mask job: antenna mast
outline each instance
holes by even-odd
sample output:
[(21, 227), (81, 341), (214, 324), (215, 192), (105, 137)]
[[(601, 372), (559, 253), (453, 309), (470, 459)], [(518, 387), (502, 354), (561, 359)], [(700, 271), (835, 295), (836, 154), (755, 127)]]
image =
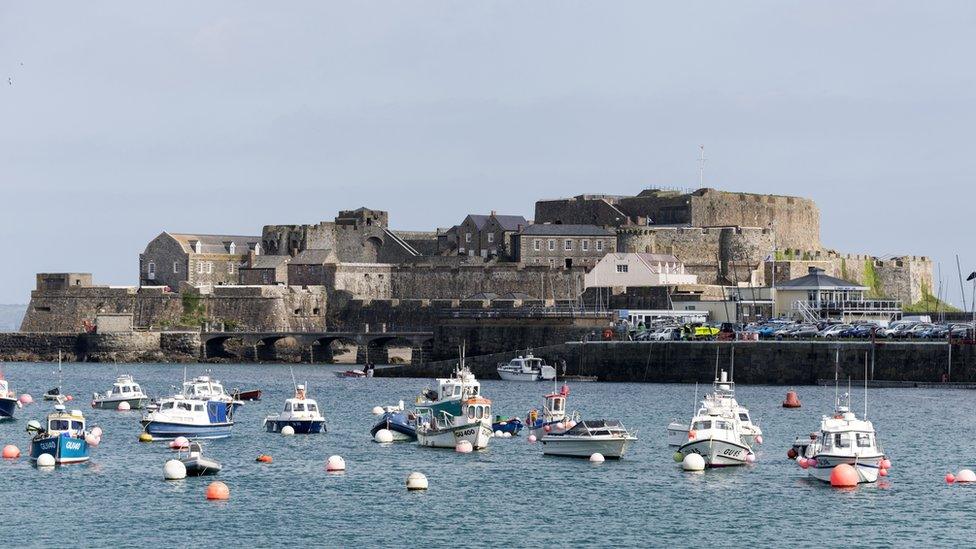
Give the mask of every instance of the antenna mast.
[(700, 153), (698, 161), (699, 167), (699, 188), (703, 188), (703, 177), (704, 167), (706, 160), (704, 153), (704, 146), (702, 143), (699, 147)]

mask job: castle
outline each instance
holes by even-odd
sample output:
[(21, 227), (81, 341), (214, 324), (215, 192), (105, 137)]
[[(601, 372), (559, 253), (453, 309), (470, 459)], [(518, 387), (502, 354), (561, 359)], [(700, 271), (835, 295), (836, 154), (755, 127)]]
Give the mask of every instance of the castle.
[(873, 293), (910, 305), (924, 299), (932, 289), (932, 263), (927, 257), (909, 256), (882, 259), (827, 250), (820, 241), (820, 214), (815, 202), (804, 198), (729, 192), (705, 188), (690, 192), (647, 189), (634, 196), (588, 195), (536, 202), (534, 221), (516, 215), (468, 214), (452, 227), (427, 232), (391, 229), (388, 212), (363, 208), (339, 212), (335, 219), (314, 224), (267, 225), (251, 236), (163, 232), (149, 242), (139, 258), (138, 287), (112, 288), (93, 285), (90, 274), (40, 274), (21, 330), (26, 331), (59, 331), (79, 329), (100, 313), (131, 313), (135, 326), (143, 328), (198, 327), (205, 321), (254, 330), (322, 330), (348, 319), (348, 311), (381, 301), (445, 301), (455, 306), (463, 300), (549, 305), (580, 302), (587, 289), (585, 275), (607, 254), (632, 252), (673, 256), (699, 282), (666, 290), (687, 300), (715, 293), (726, 295), (725, 287), (765, 287), (797, 277), (813, 265), (832, 275), (861, 283)]

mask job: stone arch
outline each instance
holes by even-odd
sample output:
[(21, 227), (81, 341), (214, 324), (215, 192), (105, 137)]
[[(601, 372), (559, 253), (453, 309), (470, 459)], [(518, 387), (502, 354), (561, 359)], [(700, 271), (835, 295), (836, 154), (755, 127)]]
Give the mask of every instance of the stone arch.
[(308, 345), (307, 353), (310, 362), (317, 363), (336, 363), (336, 354), (345, 354), (350, 347), (353, 348), (353, 356), (358, 350), (358, 342), (353, 338), (346, 336), (327, 336), (323, 337), (313, 338)]
[(364, 262), (370, 263), (374, 263), (378, 261), (379, 254), (384, 242), (380, 237), (374, 235), (365, 239), (363, 247)]
[(204, 359), (239, 359), (247, 356), (251, 344), (242, 337), (228, 336), (220, 336), (207, 339), (204, 345)]

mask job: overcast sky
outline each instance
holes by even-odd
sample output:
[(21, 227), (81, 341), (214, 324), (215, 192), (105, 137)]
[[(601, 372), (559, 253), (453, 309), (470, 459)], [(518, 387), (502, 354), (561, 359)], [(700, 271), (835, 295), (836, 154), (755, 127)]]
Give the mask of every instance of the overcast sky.
[(814, 198), (821, 208), (824, 244), (844, 252), (930, 255), (939, 261), (953, 301), (960, 301), (955, 254), (961, 255), (964, 273), (976, 268), (973, 225), (974, 177), (976, 2), (957, 2), (570, 2), (224, 2), (0, 2), (0, 236), (5, 252), (0, 263), (0, 303), (27, 303), (35, 271), (91, 271), (99, 284), (136, 284), (139, 252), (160, 231), (260, 234), (262, 224), (330, 221), (338, 210), (364, 206), (389, 210), (393, 227), (425, 231), (458, 223), (465, 214), (495, 210), (532, 217), (535, 199), (591, 192), (634, 194), (649, 186), (696, 188), (698, 144), (706, 146), (705, 186), (738, 191), (791, 194)]

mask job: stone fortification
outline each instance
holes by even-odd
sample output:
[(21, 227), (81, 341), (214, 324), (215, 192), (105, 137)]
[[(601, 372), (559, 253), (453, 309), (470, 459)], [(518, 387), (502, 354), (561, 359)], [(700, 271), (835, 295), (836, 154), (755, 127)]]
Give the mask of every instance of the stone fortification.
[(648, 189), (635, 196), (582, 195), (574, 198), (540, 201), (536, 203), (535, 223), (592, 224), (613, 227), (668, 225), (680, 225), (696, 227), (712, 227), (733, 226), (771, 228), (775, 230), (778, 248), (799, 247), (805, 249), (821, 249), (819, 209), (812, 200), (797, 197), (726, 192), (706, 188), (689, 193)]
[(822, 269), (829, 275), (860, 284), (869, 288), (867, 295), (873, 298), (898, 299), (905, 306), (917, 303), (933, 293), (933, 264), (930, 258), (923, 256), (904, 256), (884, 259), (862, 254), (841, 254), (831, 251), (805, 251), (793, 249), (777, 253), (777, 260), (766, 262), (764, 266), (764, 279), (771, 284), (774, 265), (777, 284), (803, 276), (808, 273), (810, 266)]
[(231, 327), (250, 330), (293, 330), (316, 329), (324, 325), (326, 306), (325, 293), (317, 288), (307, 289), (278, 286), (219, 286), (204, 290), (184, 286), (182, 294), (155, 287), (136, 288), (132, 287), (79, 286), (55, 290), (34, 290), (20, 331), (27, 332), (82, 332), (93, 322), (98, 313), (132, 313), (133, 325), (138, 329), (171, 329), (177, 327), (198, 328), (205, 322), (217, 323), (222, 322)]
[(515, 264), (500, 264), (490, 265), (450, 267), (420, 265), (398, 266), (392, 270), (391, 297), (407, 299), (462, 299), (478, 293), (508, 294), (513, 293), (524, 294), (534, 299), (552, 299), (556, 300), (575, 299), (584, 289), (583, 276), (585, 272), (581, 267), (566, 269), (552, 269), (548, 267), (521, 267)]
[(618, 250), (625, 252), (671, 254), (683, 262), (687, 273), (698, 275), (700, 284), (727, 284), (735, 282), (761, 282), (753, 279), (753, 273), (772, 252), (774, 244), (774, 235), (772, 229), (751, 227), (626, 227), (618, 230)]

